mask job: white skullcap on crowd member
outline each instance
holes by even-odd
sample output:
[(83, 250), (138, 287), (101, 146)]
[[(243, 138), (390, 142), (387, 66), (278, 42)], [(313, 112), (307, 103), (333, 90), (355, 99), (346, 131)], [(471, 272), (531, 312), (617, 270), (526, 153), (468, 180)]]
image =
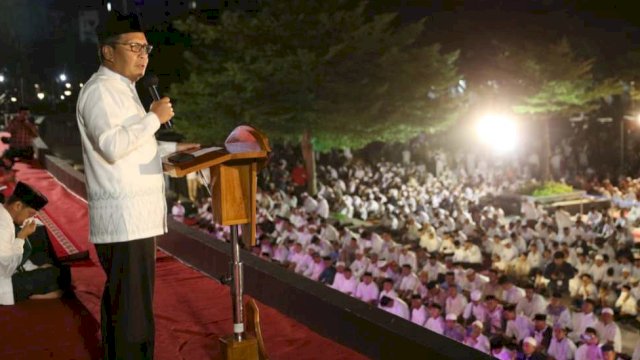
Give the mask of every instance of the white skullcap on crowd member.
[(604, 259), (603, 255), (599, 254), (598, 253), (595, 257), (595, 260), (604, 260)]
[(606, 307), (608, 308), (604, 308), (601, 310), (601, 314), (605, 314), (614, 315), (614, 311), (610, 308)]
[(482, 330), (484, 329), (484, 325), (481, 320), (477, 320), (472, 323), (472, 326), (474, 326)]
[(446, 315), (446, 320), (449, 321), (457, 321), (457, 317), (458, 318), (456, 314), (450, 313)]
[(523, 341), (524, 344), (528, 344), (534, 347), (537, 347), (537, 341), (532, 337), (526, 337)]
[(340, 261), (336, 263), (336, 267), (342, 267), (340, 266), (344, 267), (346, 266), (345, 262)]
[(482, 292), (478, 290), (473, 290), (470, 295), (470, 297), (472, 301), (480, 301), (480, 300), (482, 296)]

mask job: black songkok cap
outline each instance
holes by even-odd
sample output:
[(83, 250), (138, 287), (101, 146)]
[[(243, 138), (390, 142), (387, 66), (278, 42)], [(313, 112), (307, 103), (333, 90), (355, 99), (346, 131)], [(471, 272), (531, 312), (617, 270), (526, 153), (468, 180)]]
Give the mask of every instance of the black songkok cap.
[(534, 321), (546, 321), (547, 317), (545, 314), (536, 314), (534, 318)]
[(137, 14), (131, 13), (123, 15), (116, 11), (112, 11), (97, 28), (97, 33), (100, 44), (105, 42), (108, 38), (122, 34), (136, 32), (144, 32), (139, 18)]
[(22, 182), (18, 182), (14, 190), (13, 195), (26, 205), (38, 211), (42, 209), (48, 202), (47, 198), (39, 192), (28, 185)]

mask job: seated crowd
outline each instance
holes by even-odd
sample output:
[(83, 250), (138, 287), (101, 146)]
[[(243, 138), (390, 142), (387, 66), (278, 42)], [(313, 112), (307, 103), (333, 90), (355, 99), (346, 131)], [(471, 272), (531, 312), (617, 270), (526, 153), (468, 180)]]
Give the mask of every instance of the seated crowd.
[[(635, 247), (628, 226), (633, 220), (630, 212), (616, 208), (572, 216), (563, 209), (549, 211), (534, 203), (522, 203), (522, 217), (507, 217), (489, 195), (516, 188), (525, 181), (495, 172), (490, 176), (468, 175), (463, 171), (441, 171), (437, 178), (422, 165), (385, 163), (368, 166), (361, 163), (319, 166), (319, 190), (316, 196), (306, 195), (294, 181), (280, 183), (273, 176), (258, 196), (259, 243), (254, 250), (255, 254), (370, 304), (501, 359), (612, 359), (623, 355), (621, 322), (636, 327), (640, 294), (640, 254)], [(202, 229), (221, 239), (229, 239), (228, 229), (211, 224), (212, 216), (207, 200), (198, 202), (197, 220)], [(274, 173), (288, 169), (285, 161), (275, 161), (270, 170)], [(330, 213), (341, 219), (360, 219), (348, 227), (331, 219)], [(630, 344), (633, 360), (640, 360), (640, 345)], [(173, 215), (184, 216), (184, 206), (176, 204)], [(626, 193), (633, 194), (628, 185)]]

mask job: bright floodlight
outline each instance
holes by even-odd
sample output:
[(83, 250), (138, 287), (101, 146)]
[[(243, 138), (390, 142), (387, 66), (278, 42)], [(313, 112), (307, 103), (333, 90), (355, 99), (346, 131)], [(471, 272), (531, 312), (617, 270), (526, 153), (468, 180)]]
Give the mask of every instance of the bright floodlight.
[(46, 95), (42, 92), (38, 92), (37, 94), (37, 98), (40, 100), (43, 100), (45, 96)]
[(69, 89), (71, 88), (71, 84), (70, 83), (66, 83), (65, 86), (68, 90)]
[(72, 94), (73, 93), (69, 90), (66, 90), (63, 92), (65, 96), (71, 96)]
[(495, 114), (497, 115), (488, 115), (481, 118), (476, 125), (476, 130), (480, 141), (488, 145), (497, 153), (504, 154), (514, 150), (517, 144), (518, 139), (517, 128), (515, 122), (507, 116)]
[(15, 102), (13, 103), (17, 102), (17, 98), (16, 97), (12, 97), (10, 98), (11, 102)]
[(1, 74), (0, 75), (0, 83), (4, 82), (5, 80), (5, 76)]
[(65, 100), (65, 96), (64, 95), (60, 95), (60, 99), (63, 100)]
[(66, 74), (63, 73), (59, 75), (60, 82), (61, 81), (66, 81), (67, 79), (67, 78)]

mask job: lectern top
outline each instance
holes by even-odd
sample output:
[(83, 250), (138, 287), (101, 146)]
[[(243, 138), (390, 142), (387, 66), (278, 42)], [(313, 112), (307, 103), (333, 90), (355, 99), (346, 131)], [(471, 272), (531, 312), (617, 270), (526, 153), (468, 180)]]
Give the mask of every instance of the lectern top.
[(163, 158), (163, 167), (166, 174), (173, 177), (183, 177), (190, 173), (209, 168), (224, 163), (237, 160), (247, 160), (254, 159), (258, 161), (262, 161), (267, 158), (269, 152), (263, 151), (236, 153), (229, 153), (226, 149), (217, 147), (213, 147), (187, 152), (189, 153), (197, 153), (192, 160), (179, 163), (171, 163), (168, 159), (171, 155), (167, 156)]
[(264, 134), (257, 130), (249, 126), (243, 125), (236, 128), (231, 132), (225, 141), (224, 148), (220, 147), (212, 147), (184, 152), (184, 154), (188, 154), (193, 155), (191, 159), (185, 159), (177, 163), (168, 160), (176, 154), (168, 155), (162, 159), (164, 172), (173, 177), (182, 177), (190, 173), (232, 161), (249, 160), (253, 159), (260, 164), (264, 163), (271, 149), (268, 140)]

